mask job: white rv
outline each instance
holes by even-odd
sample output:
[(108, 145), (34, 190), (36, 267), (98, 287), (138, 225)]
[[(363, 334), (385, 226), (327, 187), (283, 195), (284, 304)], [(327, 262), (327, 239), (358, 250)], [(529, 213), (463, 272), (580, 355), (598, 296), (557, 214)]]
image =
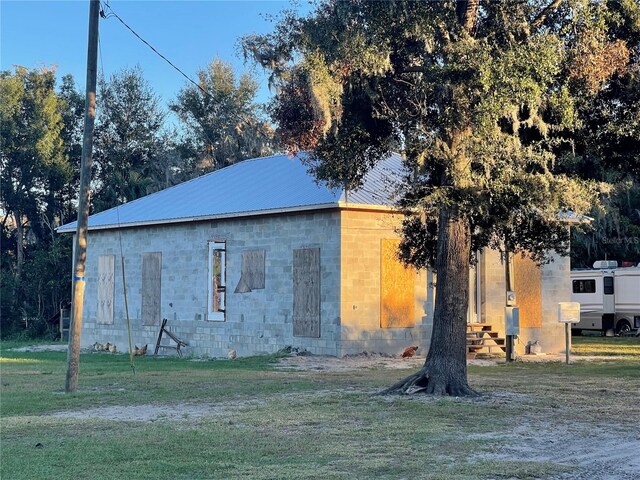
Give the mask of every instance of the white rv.
[(640, 266), (619, 268), (616, 261), (596, 261), (593, 269), (577, 270), (571, 270), (572, 290), (572, 300), (581, 304), (580, 322), (572, 326), (574, 333), (579, 333), (583, 330), (594, 330), (606, 333), (612, 331), (619, 334), (640, 328)]

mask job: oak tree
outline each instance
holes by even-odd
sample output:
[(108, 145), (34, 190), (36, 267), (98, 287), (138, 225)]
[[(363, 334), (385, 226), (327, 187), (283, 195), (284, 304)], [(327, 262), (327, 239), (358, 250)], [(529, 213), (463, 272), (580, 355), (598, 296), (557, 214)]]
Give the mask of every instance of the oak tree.
[(544, 263), (554, 252), (567, 253), (569, 234), (562, 217), (566, 212), (584, 213), (594, 201), (594, 187), (566, 165), (573, 160), (563, 146), (574, 137), (578, 100), (569, 82), (583, 82), (596, 91), (612, 76), (628, 67), (630, 56), (624, 40), (612, 39), (604, 18), (612, 14), (607, 3), (585, 0), (540, 0), (493, 2), (467, 1), (336, 1), (321, 1), (312, 13), (303, 17), (286, 11), (272, 34), (247, 36), (243, 41), (244, 51), (270, 72), (278, 93), (270, 109), (283, 143), (292, 151), (307, 150), (309, 164), (317, 177), (331, 184), (356, 188), (371, 167), (395, 148), (404, 151), (407, 170), (400, 205), (405, 211), (399, 258), (418, 267), (433, 266), (439, 275), (431, 345), (423, 368), (390, 388), (386, 392), (423, 392), (447, 395), (474, 395), (467, 380), (465, 335), (470, 263), (476, 251), (488, 247), (519, 253)]

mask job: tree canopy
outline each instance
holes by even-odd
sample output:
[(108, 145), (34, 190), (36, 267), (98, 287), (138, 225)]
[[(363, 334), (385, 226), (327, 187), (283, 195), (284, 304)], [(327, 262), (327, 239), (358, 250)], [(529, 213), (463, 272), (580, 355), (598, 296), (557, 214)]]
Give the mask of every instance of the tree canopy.
[(55, 92), (55, 73), (53, 69), (30, 70), (23, 67), (17, 67), (14, 72), (5, 71), (0, 74), (0, 125), (2, 141), (2, 147), (0, 155), (2, 171), (0, 178), (0, 198), (4, 212), (3, 225), (11, 218), (16, 227), (17, 240), (17, 276), (20, 277), (23, 261), (23, 244), (24, 228), (28, 223), (32, 230), (38, 232), (42, 227), (42, 216), (47, 206), (46, 200), (53, 190), (71, 179), (71, 168), (64, 150), (61, 135), (63, 124), (59, 100)]
[(164, 153), (165, 147), (164, 124), (166, 113), (161, 106), (159, 98), (139, 68), (121, 70), (108, 80), (102, 78), (99, 82), (98, 103), (93, 157), (96, 168), (94, 183), (95, 194), (92, 206), (99, 211), (140, 197), (158, 190), (164, 186), (164, 172), (159, 171), (159, 159)]
[[(627, 51), (629, 58), (628, 64), (592, 89), (594, 82), (571, 82), (577, 94), (577, 123), (575, 140), (567, 154), (574, 159), (571, 168), (588, 176), (602, 185), (600, 194), (601, 204), (595, 205), (589, 213), (595, 219), (588, 229), (573, 232), (572, 245), (572, 264), (576, 267), (590, 267), (594, 261), (605, 258), (640, 263), (640, 135), (640, 24), (640, 12), (637, 1), (629, 0), (607, 2), (608, 14), (602, 21), (608, 26), (609, 44), (618, 45), (618, 51)], [(608, 61), (606, 55), (615, 55), (616, 49), (607, 50), (601, 33), (590, 57), (604, 57), (600, 62), (593, 60), (585, 72), (598, 72), (596, 66)]]
[(77, 180), (70, 160), (74, 147), (71, 132), (77, 127), (72, 105), (65, 100), (74, 97), (73, 79), (66, 79), (60, 96), (55, 90), (56, 79), (54, 69), (45, 68), (29, 70), (18, 66), (14, 71), (0, 72), (0, 211), (2, 215), (2, 258), (0, 276), (1, 328), (3, 337), (20, 330), (40, 334), (44, 331), (42, 319), (50, 316), (59, 309), (70, 284), (70, 241), (55, 237), (53, 228), (68, 219), (67, 214), (73, 210), (72, 200)]
[(181, 154), (185, 161), (192, 176), (218, 169), (248, 158), (259, 157), (272, 152), (273, 135), (269, 124), (262, 118), (259, 105), (255, 103), (257, 83), (248, 73), (238, 77), (230, 65), (217, 59), (197, 73), (198, 85), (188, 85), (180, 91), (176, 99), (170, 106), (183, 123), (184, 135), (179, 146)]

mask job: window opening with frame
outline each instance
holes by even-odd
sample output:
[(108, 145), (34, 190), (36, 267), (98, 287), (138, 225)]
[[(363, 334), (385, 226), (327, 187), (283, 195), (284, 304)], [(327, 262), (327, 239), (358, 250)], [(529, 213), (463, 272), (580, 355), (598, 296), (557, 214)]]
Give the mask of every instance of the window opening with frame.
[(209, 242), (208, 255), (208, 321), (225, 321), (226, 305), (226, 242)]
[(573, 293), (596, 293), (596, 284), (595, 279), (588, 279), (586, 280), (573, 280), (572, 285)]
[(614, 293), (614, 277), (609, 276), (605, 276), (604, 278), (603, 276), (603, 293), (606, 295), (613, 295)]

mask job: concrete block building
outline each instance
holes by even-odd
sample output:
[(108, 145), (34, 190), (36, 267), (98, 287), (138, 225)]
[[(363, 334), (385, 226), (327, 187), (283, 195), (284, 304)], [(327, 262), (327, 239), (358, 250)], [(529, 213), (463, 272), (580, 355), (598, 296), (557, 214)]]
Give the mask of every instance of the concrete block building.
[[(425, 353), (430, 340), (436, 291), (434, 273), (406, 268), (395, 257), (399, 238), (396, 232), (403, 216), (393, 208), (393, 185), (402, 175), (402, 157), (393, 153), (368, 174), (362, 187), (355, 191), (333, 190), (315, 181), (299, 158), (280, 155), (248, 160), (89, 217), (89, 224), (82, 345), (111, 342), (125, 352), (128, 341), (122, 282), (121, 249), (124, 260), (133, 343), (154, 345), (162, 319), (167, 318), (170, 331), (189, 344), (188, 352), (194, 355), (224, 356), (231, 348), (241, 355), (272, 353), (288, 345), (316, 353), (337, 356), (364, 352), (400, 353), (407, 345), (419, 345)], [(556, 320), (557, 302), (570, 300), (568, 258), (563, 258), (541, 268), (525, 260), (514, 262), (516, 285), (522, 303), (520, 352), (529, 340), (538, 340), (547, 353), (562, 349), (562, 327)], [(495, 330), (504, 332), (504, 267), (498, 252), (482, 252), (471, 276), (468, 322), (493, 325)], [(61, 233), (76, 232), (74, 223), (58, 228)]]

